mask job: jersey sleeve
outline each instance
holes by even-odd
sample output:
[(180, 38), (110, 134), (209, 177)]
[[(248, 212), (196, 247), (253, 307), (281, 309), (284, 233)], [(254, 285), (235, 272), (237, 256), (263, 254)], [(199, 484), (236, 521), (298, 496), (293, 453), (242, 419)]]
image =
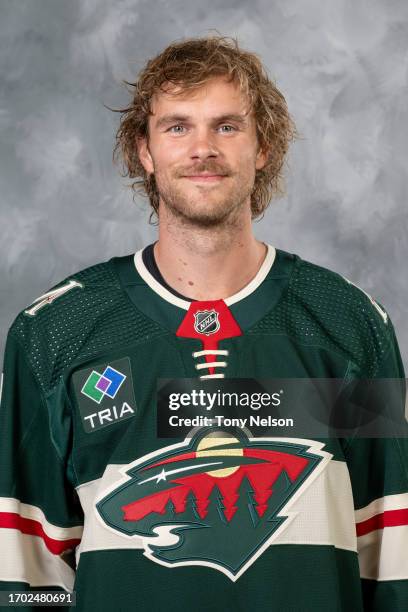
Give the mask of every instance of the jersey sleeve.
[(0, 589), (5, 590), (72, 590), (75, 576), (75, 550), (80, 541), (83, 528), (83, 514), (68, 468), (68, 441), (65, 450), (59, 442), (69, 430), (69, 418), (63, 406), (63, 397), (61, 393), (45, 395), (18, 339), (9, 331), (5, 350), (0, 409), (0, 548), (2, 555), (0, 566)]
[[(392, 438), (355, 438), (344, 448), (351, 479), (355, 509), (357, 547), (365, 610), (372, 612), (384, 612), (390, 610), (401, 612), (408, 610), (408, 438), (396, 436)], [(399, 379), (396, 385), (391, 385), (394, 390), (392, 401), (397, 403), (397, 408), (404, 414), (405, 408), (406, 386), (405, 375), (398, 345), (392, 323), (387, 321), (390, 328), (389, 346), (385, 352), (374, 379)]]

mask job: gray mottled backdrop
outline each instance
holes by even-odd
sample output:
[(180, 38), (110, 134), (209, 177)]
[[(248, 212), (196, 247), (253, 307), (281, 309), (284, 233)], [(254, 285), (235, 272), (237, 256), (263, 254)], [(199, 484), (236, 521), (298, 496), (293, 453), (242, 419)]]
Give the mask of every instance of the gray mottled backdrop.
[(237, 36), (242, 45), (260, 54), (284, 95), (303, 138), (293, 145), (287, 165), (287, 197), (273, 202), (264, 220), (254, 226), (259, 238), (339, 272), (372, 294), (387, 308), (395, 325), (404, 361), (408, 365), (408, 334), (405, 308), (408, 300), (407, 263), (407, 186), (408, 100), (407, 75), (408, 5), (405, 0), (338, 0), (331, 2), (308, 0), (207, 0), (171, 0), (0, 0), (0, 202), (1, 296), (0, 349), (3, 353), (6, 332), (17, 312), (70, 273), (101, 260), (135, 251), (155, 238), (156, 229), (148, 225), (148, 206), (142, 199), (134, 205), (129, 189), (110, 159), (119, 117), (103, 107), (126, 105), (129, 96), (120, 81), (133, 79), (146, 60), (174, 39), (205, 34), (216, 28), (220, 34)]

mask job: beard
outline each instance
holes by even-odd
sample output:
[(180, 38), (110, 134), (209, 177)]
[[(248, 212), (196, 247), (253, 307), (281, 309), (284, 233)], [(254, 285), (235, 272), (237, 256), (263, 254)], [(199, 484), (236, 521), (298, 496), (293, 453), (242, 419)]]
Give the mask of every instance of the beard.
[[(154, 176), (161, 202), (172, 215), (185, 225), (203, 229), (208, 228), (235, 226), (252, 193), (254, 177), (241, 174), (234, 175), (225, 168), (210, 162), (196, 166), (193, 170), (179, 171), (175, 173), (171, 179), (156, 169)], [(203, 172), (223, 174), (227, 177), (218, 184), (208, 186), (193, 184), (193, 189), (183, 189), (183, 184), (187, 185), (189, 180), (181, 177)], [(230, 183), (229, 189), (224, 185), (224, 181)]]

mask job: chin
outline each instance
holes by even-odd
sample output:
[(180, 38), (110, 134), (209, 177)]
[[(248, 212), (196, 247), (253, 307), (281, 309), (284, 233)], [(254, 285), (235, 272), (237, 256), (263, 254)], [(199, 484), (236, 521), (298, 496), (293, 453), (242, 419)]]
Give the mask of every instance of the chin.
[(203, 190), (198, 194), (196, 189), (192, 191), (188, 190), (181, 193), (179, 189), (177, 192), (162, 193), (162, 198), (165, 205), (173, 214), (189, 223), (204, 227), (213, 227), (222, 224), (231, 214), (237, 207), (237, 198), (232, 195), (222, 197), (220, 193), (217, 194), (211, 191)]
[(230, 213), (230, 209), (226, 209), (225, 207), (222, 207), (217, 210), (212, 209), (200, 210), (188, 210), (180, 211), (180, 213), (185, 219), (187, 221), (198, 226), (205, 227), (213, 227), (224, 224), (229, 217)]

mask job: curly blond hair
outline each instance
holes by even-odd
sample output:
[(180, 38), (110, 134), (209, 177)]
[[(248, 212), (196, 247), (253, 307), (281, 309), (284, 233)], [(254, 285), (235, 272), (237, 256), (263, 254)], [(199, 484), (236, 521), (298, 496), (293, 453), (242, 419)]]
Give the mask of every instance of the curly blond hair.
[(239, 84), (241, 91), (248, 96), (250, 108), (254, 113), (259, 146), (269, 154), (265, 166), (256, 172), (254, 186), (251, 196), (251, 210), (253, 219), (261, 217), (273, 196), (281, 196), (285, 194), (283, 168), (290, 141), (299, 137), (295, 124), (289, 114), (285, 98), (268, 76), (258, 56), (254, 53), (241, 49), (235, 38), (211, 35), (203, 38), (192, 38), (174, 42), (146, 64), (139, 74), (136, 83), (124, 81), (133, 95), (131, 102), (126, 108), (110, 110), (121, 113), (120, 125), (117, 131), (113, 159), (122, 162), (123, 175), (135, 180), (131, 184), (134, 196), (138, 193), (147, 196), (153, 209), (152, 215), (158, 212), (159, 196), (154, 175), (146, 172), (140, 161), (136, 145), (137, 138), (142, 137), (148, 138), (148, 118), (151, 113), (151, 98), (170, 84), (181, 86), (181, 94), (198, 88), (214, 77), (223, 76)]

